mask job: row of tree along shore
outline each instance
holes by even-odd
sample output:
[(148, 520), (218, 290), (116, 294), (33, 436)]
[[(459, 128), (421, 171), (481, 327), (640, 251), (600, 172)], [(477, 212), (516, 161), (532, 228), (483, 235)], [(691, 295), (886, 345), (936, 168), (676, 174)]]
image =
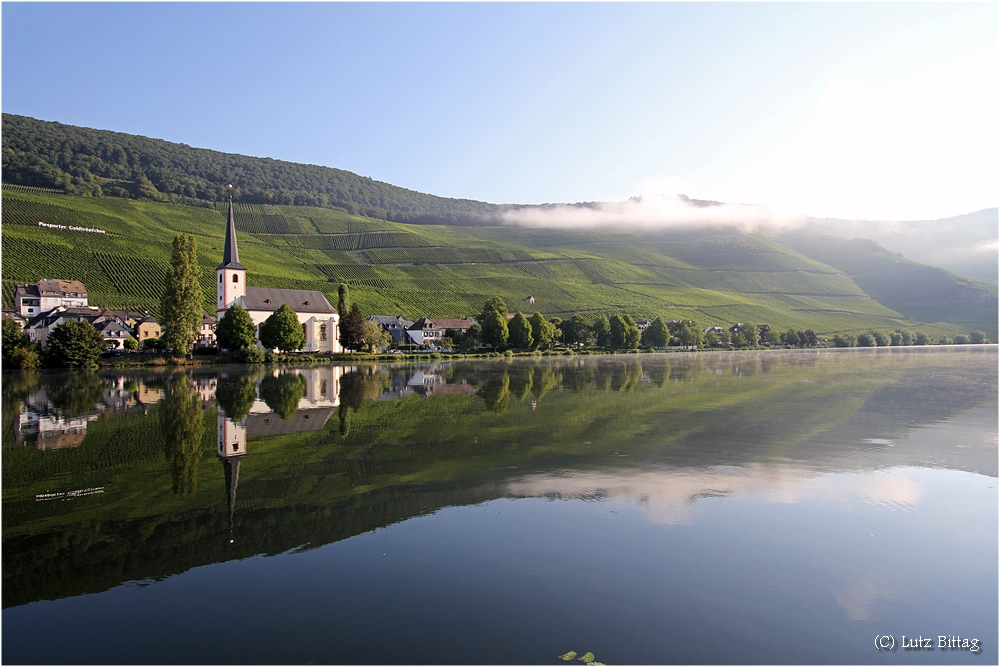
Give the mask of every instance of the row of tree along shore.
[[(510, 313), (504, 300), (498, 295), (485, 302), (474, 323), (465, 330), (449, 329), (436, 341), (437, 353), (481, 354), (613, 352), (669, 349), (720, 349), (768, 347), (867, 347), (980, 343), (989, 342), (980, 330), (934, 341), (926, 333), (911, 331), (872, 331), (858, 334), (838, 333), (829, 341), (818, 337), (812, 329), (775, 332), (769, 326), (746, 322), (733, 325), (728, 331), (716, 326), (703, 331), (692, 320), (665, 321), (661, 316), (640, 326), (627, 314), (601, 315), (592, 321), (579, 313), (566, 320), (558, 317), (547, 319), (538, 311), (529, 317), (520, 312)], [(215, 333), (219, 350), (224, 351), (210, 360), (221, 363), (262, 363), (303, 357), (289, 354), (302, 349), (307, 343), (296, 313), (284, 303), (258, 329), (245, 309), (234, 304), (217, 323)], [(203, 300), (195, 237), (181, 235), (174, 238), (171, 266), (166, 278), (161, 304), (162, 345), (169, 360), (181, 361), (191, 349), (201, 325)], [(44, 352), (30, 340), (13, 319), (3, 321), (3, 368), (67, 367), (76, 368), (96, 367), (106, 347), (98, 331), (87, 322), (68, 321), (52, 329)], [(350, 304), (347, 285), (338, 286), (339, 340), (346, 350), (371, 354), (388, 352), (393, 337), (375, 321), (364, 319), (359, 304)], [(419, 346), (399, 346), (415, 352)], [(161, 356), (152, 363), (168, 363)]]

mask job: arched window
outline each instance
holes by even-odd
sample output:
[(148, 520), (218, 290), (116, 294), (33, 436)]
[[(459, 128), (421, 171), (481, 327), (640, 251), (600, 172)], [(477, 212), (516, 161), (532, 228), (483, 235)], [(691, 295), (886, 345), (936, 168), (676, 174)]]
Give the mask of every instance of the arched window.
[(219, 276), (219, 280), (220, 284), (223, 283), (223, 276), (221, 273)]
[(238, 282), (238, 274), (234, 273), (233, 276), (233, 282), (236, 283)]

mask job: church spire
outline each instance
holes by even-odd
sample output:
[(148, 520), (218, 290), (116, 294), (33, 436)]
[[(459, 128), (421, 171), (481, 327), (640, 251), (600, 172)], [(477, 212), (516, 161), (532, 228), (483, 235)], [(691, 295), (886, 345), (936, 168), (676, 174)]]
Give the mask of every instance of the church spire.
[(224, 254), (222, 264), (219, 265), (218, 269), (226, 268), (245, 269), (239, 262), (234, 216), (232, 193), (232, 184), (229, 185), (230, 191), (228, 213), (228, 223), (224, 247)]

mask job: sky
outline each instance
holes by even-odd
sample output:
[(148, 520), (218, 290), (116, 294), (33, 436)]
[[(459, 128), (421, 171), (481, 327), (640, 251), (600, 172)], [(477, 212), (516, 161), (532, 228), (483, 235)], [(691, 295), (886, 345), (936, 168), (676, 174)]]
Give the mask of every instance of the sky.
[(1000, 181), (998, 3), (118, 3), (2, 3), (2, 110), (75, 125), (142, 135), (215, 150), (340, 168), (392, 184), (437, 195), (501, 203), (561, 203), (687, 196), (766, 208), (779, 214), (878, 220), (919, 220), (952, 216), (997, 206)]

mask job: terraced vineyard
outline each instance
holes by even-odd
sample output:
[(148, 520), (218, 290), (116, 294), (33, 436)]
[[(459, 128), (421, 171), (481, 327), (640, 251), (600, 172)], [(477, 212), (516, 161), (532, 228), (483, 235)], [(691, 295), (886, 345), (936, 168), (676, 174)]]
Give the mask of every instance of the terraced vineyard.
[[(844, 244), (831, 251), (822, 239), (794, 242), (795, 250), (774, 238), (723, 229), (636, 233), (604, 231), (588, 232), (507, 227), (460, 227), (404, 224), (365, 218), (334, 210), (304, 207), (238, 204), (235, 213), (241, 262), (248, 267), (249, 285), (319, 290), (336, 303), (338, 282), (346, 282), (365, 314), (401, 314), (413, 320), (422, 316), (466, 316), (478, 312), (486, 299), (500, 294), (512, 308), (562, 317), (626, 312), (637, 318), (692, 319), (704, 327), (743, 321), (768, 322), (773, 328), (812, 328), (822, 334), (878, 328), (920, 328), (935, 336), (982, 328), (991, 339), (997, 336), (996, 289), (931, 267), (884, 260), (867, 245), (860, 255)], [(10, 305), (15, 281), (34, 281), (43, 277), (76, 278), (87, 284), (92, 304), (157, 311), (172, 238), (180, 232), (196, 235), (206, 310), (214, 310), (214, 270), (221, 257), (225, 223), (225, 207), (206, 208), (108, 198), (85, 198), (4, 186), (3, 193), (2, 268), (4, 304)], [(898, 297), (909, 275), (919, 275), (922, 292), (944, 299), (958, 290), (965, 302), (907, 304)], [(107, 234), (82, 233), (38, 227), (38, 222), (100, 228)], [(825, 249), (837, 267), (821, 261)], [(875, 265), (881, 273), (864, 272)]]

